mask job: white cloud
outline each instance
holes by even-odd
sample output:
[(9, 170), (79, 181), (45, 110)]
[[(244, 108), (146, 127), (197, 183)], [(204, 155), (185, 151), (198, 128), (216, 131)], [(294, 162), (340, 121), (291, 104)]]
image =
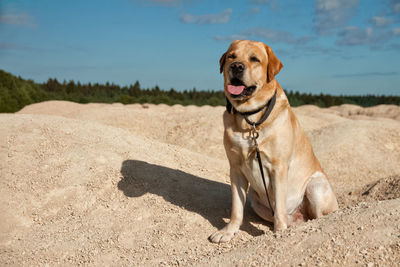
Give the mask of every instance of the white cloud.
[(168, 3), (177, 2), (174, 0), (148, 0), (152, 2), (163, 3)]
[(34, 18), (27, 13), (18, 13), (14, 11), (9, 11), (9, 12), (2, 14), (0, 14), (0, 23), (8, 24), (18, 26), (22, 26), (32, 28), (37, 28), (37, 24), (35, 22)]
[(400, 44), (391, 44), (389, 47), (389, 49), (400, 51)]
[(352, 16), (355, 8), (358, 6), (359, 2), (358, 0), (316, 0), (314, 5), (315, 9), (314, 28), (318, 34), (332, 34), (334, 29), (344, 26), (347, 22)]
[(262, 5), (268, 5), (272, 10), (276, 10), (279, 9), (279, 5), (277, 0), (249, 0), (247, 1), (251, 4)]
[(260, 13), (261, 9), (260, 11), (260, 7), (251, 7), (249, 10), (250, 14), (256, 14)]
[(185, 13), (181, 15), (180, 20), (185, 23), (206, 24), (223, 24), (229, 22), (232, 12), (232, 10), (233, 9), (229, 8), (217, 14), (212, 14), (194, 15)]
[(374, 42), (375, 36), (373, 29), (369, 27), (365, 29), (361, 29), (357, 27), (352, 26), (348, 26), (343, 29), (339, 34), (339, 39), (337, 42), (338, 45), (352, 46), (357, 45), (363, 45), (370, 44)]
[(221, 35), (218, 35), (213, 38), (217, 41), (224, 42), (231, 42), (235, 40), (244, 40), (249, 38), (250, 37), (243, 34), (234, 34), (232, 35), (225, 36)]
[(276, 31), (271, 29), (265, 28), (249, 28), (249, 29), (242, 31), (238, 34), (227, 36), (217, 36), (214, 38), (218, 41), (231, 41), (239, 39), (244, 39), (261, 38), (266, 40), (266, 42), (277, 43), (286, 43), (296, 45), (304, 44), (310, 41), (313, 38), (309, 36), (298, 37), (294, 37), (290, 32), (282, 31)]
[(330, 55), (336, 55), (340, 53), (341, 51), (338, 49), (333, 47), (319, 46), (313, 45), (315, 46), (305, 46), (301, 48), (301, 51), (309, 53), (320, 53), (325, 55), (329, 54)]
[(184, 4), (187, 2), (192, 2), (197, 0), (134, 0), (138, 3), (143, 4), (151, 4), (156, 5), (173, 7), (176, 6), (183, 4)]
[(344, 78), (361, 77), (370, 77), (387, 76), (392, 76), (399, 75), (399, 73), (397, 72), (364, 72), (360, 73), (342, 74), (337, 74), (332, 76), (332, 77), (337, 78)]
[(8, 42), (0, 42), (0, 50), (14, 50), (25, 51), (44, 52), (48, 52), (49, 50), (43, 48), (35, 47), (34, 47), (27, 45), (20, 44)]
[(371, 18), (370, 21), (372, 24), (378, 27), (383, 27), (393, 23), (393, 19), (382, 16), (375, 16)]
[(393, 35), (396, 36), (400, 36), (400, 28), (393, 28), (392, 31)]
[(400, 14), (400, 0), (391, 0), (390, 5), (389, 5), (392, 12), (396, 14)]
[(268, 4), (272, 1), (270, 0), (249, 0), (249, 3), (254, 4)]
[(251, 28), (243, 32), (243, 34), (267, 39), (267, 41), (274, 43), (280, 43), (278, 42), (293, 44), (302, 44), (306, 43), (311, 40), (311, 36), (295, 37), (289, 32), (283, 31), (276, 31), (271, 29), (265, 28)]
[(370, 27), (363, 29), (354, 26), (350, 26), (343, 29), (339, 34), (339, 38), (336, 43), (343, 46), (360, 46), (364, 45), (369, 46), (373, 48), (381, 48), (390, 40), (399, 36), (400, 36), (400, 28), (395, 28), (388, 30), (374, 29)]
[(13, 43), (5, 42), (0, 42), (0, 50), (33, 50), (29, 47)]

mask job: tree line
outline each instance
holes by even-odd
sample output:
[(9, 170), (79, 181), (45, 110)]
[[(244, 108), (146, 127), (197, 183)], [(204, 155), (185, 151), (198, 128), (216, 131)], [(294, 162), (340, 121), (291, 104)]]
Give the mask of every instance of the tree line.
[[(27, 105), (34, 103), (50, 100), (65, 100), (80, 103), (88, 103), (92, 102), (103, 103), (112, 103), (119, 102), (124, 104), (143, 103), (163, 104), (172, 105), (176, 104), (187, 105), (199, 105), (224, 106), (226, 102), (225, 96), (222, 90), (199, 91), (194, 88), (190, 90), (178, 91), (172, 88), (169, 90), (162, 90), (157, 86), (150, 88), (142, 88), (138, 80), (132, 85), (122, 87), (113, 83), (108, 82), (104, 84), (94, 83), (83, 83), (71, 81), (66, 81), (60, 82), (54, 78), (50, 78), (46, 83), (36, 83), (32, 80), (26, 80), (20, 77), (15, 76), (0, 69), (0, 112), (15, 112)], [(290, 104), (294, 106), (309, 104), (321, 107), (328, 107), (333, 105), (350, 104), (354, 104), (366, 107), (381, 104), (391, 104), (400, 105), (400, 96), (378, 96), (374, 95), (356, 96), (334, 96), (326, 94), (309, 94), (290, 91), (286, 91)]]

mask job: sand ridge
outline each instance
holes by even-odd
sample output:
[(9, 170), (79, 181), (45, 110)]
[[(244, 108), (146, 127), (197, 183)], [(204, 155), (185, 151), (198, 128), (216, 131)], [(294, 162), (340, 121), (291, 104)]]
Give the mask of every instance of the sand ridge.
[(341, 210), (323, 218), (301, 224), (281, 233), (275, 233), (246, 206), (244, 225), (231, 243), (216, 245), (207, 240), (208, 235), (228, 222), (230, 213), (230, 192), (228, 166), (222, 143), (222, 119), (223, 107), (168, 106), (164, 105), (80, 104), (63, 101), (49, 101), (28, 106), (15, 114), (0, 114), (0, 194), (1, 198), (0, 207), (0, 264), (5, 265), (133, 265), (137, 266), (160, 265), (305, 265), (309, 266), (344, 265), (386, 265), (400, 260), (400, 203), (398, 187), (400, 183), (400, 109), (396, 106), (380, 106), (369, 108), (345, 105), (323, 109), (313, 106), (304, 106), (293, 109), (306, 131), (338, 197)]

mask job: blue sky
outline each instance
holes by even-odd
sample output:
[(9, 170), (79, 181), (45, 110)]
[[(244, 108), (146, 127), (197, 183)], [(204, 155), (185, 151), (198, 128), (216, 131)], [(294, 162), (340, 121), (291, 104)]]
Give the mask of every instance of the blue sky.
[(176, 89), (223, 90), (223, 80), (219, 72), (218, 60), (233, 39), (249, 39), (265, 42), (273, 49), (284, 66), (277, 78), (283, 88), (302, 92), (340, 94), (384, 94), (400, 95), (400, 0), (323, 0), (307, 1), (285, 0), (245, 0), (241, 1), (215, 0), (138, 0), (56, 1), (52, 0), (14, 1), (0, 0), (0, 68), (17, 75), (40, 82), (46, 81), (50, 77), (55, 77), (61, 81), (71, 79), (82, 82), (112, 82), (122, 85), (127, 85), (139, 80), (143, 87), (159, 86), (163, 89)]

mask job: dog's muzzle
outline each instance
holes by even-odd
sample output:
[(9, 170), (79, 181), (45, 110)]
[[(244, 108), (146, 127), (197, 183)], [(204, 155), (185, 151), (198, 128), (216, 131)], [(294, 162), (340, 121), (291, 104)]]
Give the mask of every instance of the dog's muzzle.
[(233, 77), (240, 78), (243, 76), (243, 73), (245, 69), (245, 65), (243, 63), (239, 62), (233, 62), (230, 66), (231, 73), (233, 74)]

